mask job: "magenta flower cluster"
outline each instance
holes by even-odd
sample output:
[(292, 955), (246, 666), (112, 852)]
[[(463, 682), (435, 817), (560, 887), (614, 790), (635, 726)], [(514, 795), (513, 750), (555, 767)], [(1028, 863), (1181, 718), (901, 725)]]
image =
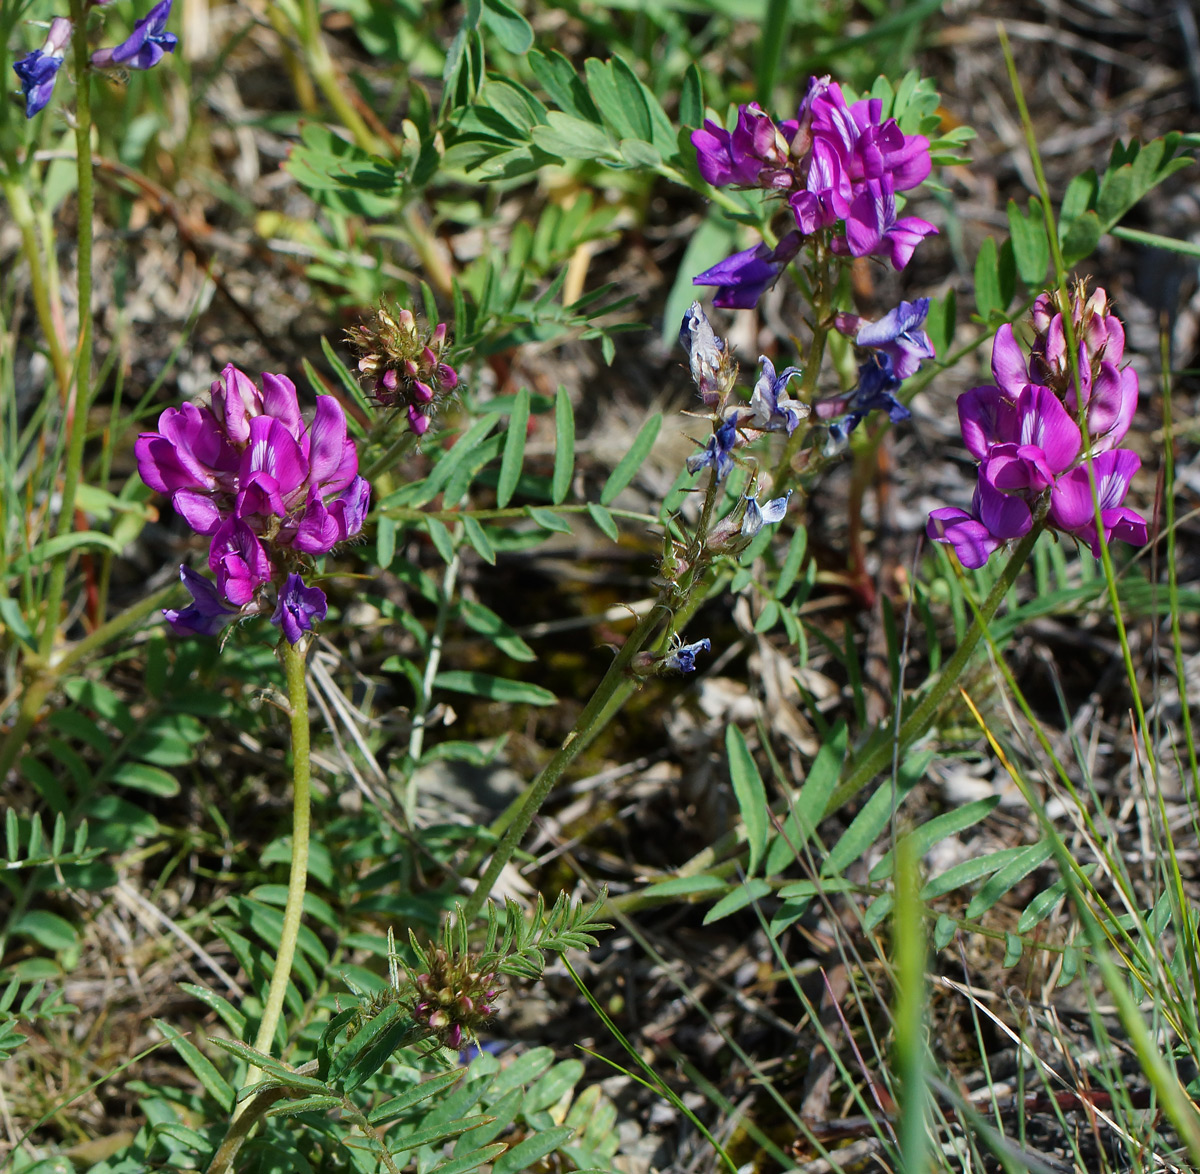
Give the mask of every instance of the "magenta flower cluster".
[(1029, 533), (1039, 503), (1045, 502), (1048, 525), (1087, 544), (1098, 558), (1100, 549), (1087, 457), (1091, 459), (1105, 543), (1115, 538), (1140, 546), (1148, 540), (1147, 521), (1122, 504), (1141, 461), (1135, 452), (1117, 447), (1129, 429), (1137, 405), (1138, 379), (1132, 368), (1119, 366), (1124, 350), (1124, 327), (1110, 312), (1103, 289), (1085, 301), (1081, 290), (1073, 299), (1072, 316), (1078, 349), (1079, 395), (1070, 368), (1064, 324), (1049, 295), (1040, 295), (1032, 312), (1036, 338), (1027, 361), (1008, 324), (997, 332), (991, 361), (995, 384), (973, 388), (958, 398), (958, 412), (964, 443), (979, 463), (978, 480), (970, 512), (948, 506), (931, 512), (926, 532), (932, 540), (953, 546), (964, 567), (979, 568), (1002, 543)]
[(344, 410), (333, 396), (318, 396), (313, 422), (304, 423), (294, 383), (282, 375), (263, 374), (261, 389), (230, 363), (211, 387), (211, 406), (185, 405), (162, 412), (155, 432), (142, 433), (134, 447), (140, 473), (147, 485), (170, 496), (175, 509), (197, 533), (211, 537), (209, 563), (216, 585), (184, 567), (180, 573), (194, 600), (187, 609), (164, 612), (171, 625), (183, 633), (213, 634), (237, 615), (264, 609), (260, 594), (270, 582), (281, 588), (272, 620), (293, 644), (325, 614), (326, 600), (318, 588), (307, 587), (296, 570), (306, 556), (320, 556), (361, 530), (369, 504), (369, 485), (358, 473), (357, 450), (348, 436)]
[(896, 194), (917, 187), (932, 170), (927, 138), (904, 134), (893, 118), (883, 118), (881, 99), (864, 99), (848, 105), (839, 85), (827, 76), (811, 79), (796, 119), (776, 123), (755, 102), (739, 108), (736, 126), (730, 132), (711, 120), (691, 135), (701, 175), (712, 185), (759, 188), (787, 199), (795, 225), (773, 249), (764, 243), (735, 254), (695, 277), (694, 284), (719, 286), (713, 305), (729, 308), (751, 308), (802, 247), (805, 238), (828, 229), (832, 250), (845, 256), (885, 256), (897, 270), (906, 266), (920, 240), (938, 230), (923, 219), (898, 216)]

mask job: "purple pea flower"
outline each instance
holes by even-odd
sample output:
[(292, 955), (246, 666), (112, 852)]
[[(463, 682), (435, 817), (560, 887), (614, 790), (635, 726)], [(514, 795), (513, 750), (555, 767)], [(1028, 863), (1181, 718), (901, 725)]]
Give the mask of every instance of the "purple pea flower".
[(754, 307), (763, 293), (774, 284), (800, 249), (802, 238), (800, 232), (792, 231), (785, 235), (773, 250), (762, 241), (756, 246), (732, 255), (693, 278), (693, 284), (720, 287), (713, 299), (714, 307), (748, 309)]
[(40, 49), (36, 49), (14, 63), (13, 68), (19, 78), (26, 105), (26, 118), (32, 118), (48, 104), (56, 82), (58, 72), (63, 64), (66, 47), (70, 40), (73, 26), (70, 20), (60, 17), (52, 19), (46, 39)]
[(903, 380), (915, 374), (923, 360), (937, 357), (934, 348), (927, 334), (921, 329), (926, 319), (930, 303), (930, 298), (919, 298), (911, 302), (903, 301), (876, 322), (862, 322), (854, 338), (856, 346), (874, 349), (890, 357), (896, 378)]
[(916, 247), (925, 236), (939, 232), (935, 226), (917, 217), (897, 219), (895, 190), (889, 177), (885, 176), (881, 179), (868, 180), (852, 201), (846, 221), (846, 236), (833, 239), (832, 246), (835, 252), (848, 253), (853, 256), (880, 255), (888, 258), (894, 269), (901, 270), (908, 264)]
[(809, 405), (788, 396), (786, 392), (787, 386), (792, 377), (802, 374), (798, 368), (788, 366), (778, 376), (770, 359), (765, 356), (759, 356), (760, 370), (747, 410), (740, 417), (740, 424), (761, 431), (774, 431), (785, 430), (790, 437), (802, 420), (810, 414)]
[(142, 19), (136, 22), (128, 38), (119, 45), (98, 50), (92, 55), (91, 62), (95, 68), (122, 67), (135, 70), (147, 70), (157, 65), (166, 52), (174, 52), (178, 42), (176, 35), (165, 30), (170, 13), (172, 0), (160, 0)]
[[(1132, 479), (1140, 467), (1140, 458), (1130, 450), (1119, 449), (1102, 452), (1093, 459), (1092, 466), (1106, 544), (1114, 538), (1139, 546), (1149, 541), (1147, 523), (1137, 512), (1122, 505)], [(1080, 465), (1058, 479), (1051, 492), (1049, 519), (1053, 525), (1088, 544), (1097, 559), (1101, 556), (1099, 537), (1097, 533), (1091, 486), (1087, 466)]]
[(795, 185), (796, 179), (789, 168), (789, 146), (796, 129), (795, 122), (776, 125), (757, 103), (740, 106), (734, 131), (729, 132), (713, 120), (706, 120), (702, 128), (693, 132), (690, 137), (697, 152), (697, 166), (704, 179), (713, 186), (762, 187), (769, 189), (786, 189)]
[(1117, 317), (1110, 313), (1105, 290), (1097, 289), (1085, 303), (1081, 287), (1073, 298), (1072, 318), (1078, 349), (1079, 396), (1069, 362), (1062, 314), (1054, 312), (1054, 303), (1046, 293), (1039, 296), (1033, 307), (1033, 320), (1036, 333), (1028, 368), (1061, 396), (1072, 413), (1078, 416), (1080, 395), (1085, 406), (1085, 422), (1093, 453), (1114, 449), (1127, 433), (1136, 412), (1139, 390), (1137, 373), (1129, 366), (1119, 367), (1125, 344), (1124, 328)]
[(277, 606), (270, 621), (280, 628), (290, 644), (295, 645), (301, 638), (304, 632), (312, 630), (313, 624), (324, 619), (328, 608), (326, 597), (319, 588), (306, 586), (299, 574), (290, 573), (279, 593)]
[(796, 192), (788, 199), (798, 227), (803, 234), (810, 235), (821, 229), (832, 225), (849, 214), (852, 190), (841, 152), (834, 144), (824, 139), (818, 139), (813, 145), (804, 190)]
[(212, 582), (185, 565), (180, 565), (180, 579), (192, 596), (193, 602), (183, 609), (163, 609), (163, 615), (172, 628), (180, 635), (193, 635), (214, 636), (239, 614), (240, 609), (228, 605)]
[(320, 555), (361, 530), (370, 489), (357, 472), (357, 451), (348, 436), (344, 412), (334, 397), (318, 396), (314, 420), (305, 427), (294, 384), (282, 375), (263, 374), (261, 392), (245, 374), (229, 364), (211, 387), (211, 408), (188, 404), (162, 412), (157, 432), (141, 434), (135, 446), (140, 473), (150, 487), (171, 495), (174, 506), (198, 534), (215, 534), (231, 518), (241, 519), (255, 535), (270, 535), (274, 545)]
[(944, 507), (933, 510), (930, 514), (926, 529), (927, 536), (933, 541), (953, 546), (962, 566), (969, 569), (976, 569), (983, 566), (994, 551), (1002, 545), (1002, 540), (992, 534), (988, 527), (980, 518), (980, 490), (977, 486), (970, 513), (955, 507)]
[(228, 518), (213, 535), (208, 564), (217, 577), (217, 587), (230, 603), (240, 607), (251, 602), (258, 590), (271, 579), (273, 570), (271, 560), (259, 538), (246, 522), (238, 518)]
[(702, 451), (687, 458), (686, 465), (689, 473), (695, 474), (701, 469), (707, 467), (713, 468), (718, 483), (724, 480), (732, 468), (734, 463), (732, 453), (737, 444), (736, 415), (730, 415), (714, 432)]
[(694, 672), (696, 667), (696, 654), (702, 651), (707, 652), (711, 650), (711, 642), (707, 637), (687, 645), (681, 643), (673, 649), (669, 653), (661, 662), (663, 668), (686, 673)]

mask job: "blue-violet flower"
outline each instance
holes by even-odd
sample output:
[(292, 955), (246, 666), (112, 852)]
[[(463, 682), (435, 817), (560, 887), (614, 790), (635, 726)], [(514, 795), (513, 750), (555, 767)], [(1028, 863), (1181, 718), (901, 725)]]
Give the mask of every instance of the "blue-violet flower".
[(170, 13), (172, 0), (160, 0), (143, 18), (136, 22), (129, 36), (119, 45), (98, 50), (92, 55), (91, 62), (95, 68), (122, 67), (135, 70), (146, 70), (156, 66), (166, 53), (174, 52), (178, 42), (176, 35), (165, 30)]
[(26, 103), (26, 118), (32, 118), (48, 104), (59, 72), (64, 60), (65, 50), (72, 34), (72, 22), (66, 18), (58, 17), (52, 20), (47, 37), (41, 48), (34, 50), (14, 63), (13, 67), (18, 76)]

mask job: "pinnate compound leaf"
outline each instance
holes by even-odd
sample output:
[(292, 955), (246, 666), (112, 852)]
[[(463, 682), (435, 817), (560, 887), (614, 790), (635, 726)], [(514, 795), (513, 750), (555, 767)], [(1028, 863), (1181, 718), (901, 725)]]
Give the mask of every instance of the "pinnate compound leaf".
[(629, 450), (620, 461), (608, 479), (601, 493), (600, 500), (601, 505), (609, 506), (622, 490), (627, 487), (650, 452), (661, 428), (662, 422), (662, 413), (656, 413), (644, 423)]
[(1028, 214), (1023, 213), (1014, 200), (1009, 201), (1007, 211), (1013, 254), (1017, 272), (1024, 283), (1032, 289), (1039, 289), (1044, 285), (1050, 262), (1050, 249), (1045, 227), (1044, 212), (1041, 202), (1031, 197), (1028, 206)]
[(572, 404), (567, 389), (560, 385), (557, 392), (555, 406), (556, 440), (555, 460), (552, 481), (552, 500), (557, 506), (563, 502), (569, 491), (574, 469), (575, 423)]
[(753, 876), (766, 850), (770, 821), (770, 815), (765, 787), (760, 774), (740, 729), (731, 723), (727, 728), (725, 742), (732, 784), (746, 830), (749, 850), (748, 874)]
[(574, 1129), (568, 1126), (560, 1126), (531, 1135), (510, 1149), (493, 1163), (493, 1174), (518, 1174), (553, 1152), (574, 1134)]
[(523, 386), (517, 393), (510, 416), (496, 492), (496, 503), (499, 508), (506, 508), (513, 495), (523, 467), (527, 428), (530, 411), (530, 391)]
[(542, 706), (555, 704), (556, 698), (552, 692), (534, 684), (502, 678), (479, 672), (464, 670), (448, 670), (438, 674), (434, 681), (435, 687), (457, 692), (482, 696), (494, 701), (515, 704), (528, 704)]
[(1049, 840), (1043, 840), (1023, 848), (985, 883), (969, 904), (965, 914), (966, 918), (976, 918), (991, 908), (1022, 879), (1041, 865), (1053, 854), (1053, 846)]

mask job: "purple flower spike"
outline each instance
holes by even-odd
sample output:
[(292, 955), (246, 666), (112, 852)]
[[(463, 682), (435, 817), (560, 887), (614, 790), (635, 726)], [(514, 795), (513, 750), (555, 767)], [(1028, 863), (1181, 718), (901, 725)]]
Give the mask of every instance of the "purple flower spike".
[(689, 473), (695, 474), (704, 467), (713, 467), (717, 482), (723, 481), (733, 467), (732, 450), (737, 446), (736, 415), (731, 415), (718, 427), (710, 438), (704, 450), (687, 458), (686, 465)]
[(295, 645), (301, 638), (304, 632), (312, 630), (314, 622), (319, 622), (326, 617), (328, 605), (324, 593), (318, 588), (306, 586), (300, 575), (291, 572), (280, 592), (276, 609), (270, 621), (280, 628), (290, 644)]
[(176, 35), (166, 31), (166, 24), (170, 13), (172, 0), (160, 0), (145, 17), (136, 22), (130, 36), (119, 45), (98, 50), (92, 56), (92, 66), (99, 68), (109, 68), (117, 66), (135, 70), (147, 70), (157, 65), (166, 52), (174, 52), (178, 42)]
[(70, 40), (73, 25), (69, 19), (58, 17), (52, 21), (45, 41), (40, 49), (36, 49), (14, 63), (13, 68), (19, 78), (26, 105), (26, 118), (32, 118), (48, 104), (56, 82), (58, 72), (63, 63), (66, 47)]
[[(1130, 450), (1119, 449), (1104, 452), (1094, 458), (1092, 464), (1106, 543), (1115, 538), (1139, 546), (1148, 542), (1147, 522), (1133, 510), (1121, 505), (1128, 491), (1131, 480), (1140, 467), (1140, 458)], [(1100, 558), (1100, 545), (1096, 527), (1091, 488), (1087, 466), (1080, 465), (1059, 479), (1051, 492), (1050, 518), (1054, 525), (1089, 545), (1095, 557)]]
[(763, 293), (775, 283), (799, 250), (803, 239), (800, 233), (793, 231), (785, 235), (773, 250), (763, 242), (751, 248), (732, 255), (693, 278), (693, 284), (719, 287), (712, 304), (720, 308), (750, 309), (754, 307)]
[(792, 377), (801, 375), (799, 368), (787, 367), (778, 376), (769, 358), (760, 355), (760, 372), (749, 404), (748, 413), (743, 415), (740, 422), (745, 426), (762, 431), (786, 431), (790, 437), (802, 420), (810, 414), (809, 405), (788, 396), (786, 392), (787, 386)]
[(936, 357), (934, 348), (927, 334), (921, 329), (926, 319), (930, 303), (930, 298), (919, 298), (912, 302), (903, 301), (877, 322), (863, 323), (855, 337), (856, 346), (875, 349), (890, 356), (896, 378), (905, 379), (916, 373), (922, 361)]
[(707, 637), (688, 645), (681, 644), (670, 652), (661, 662), (663, 668), (675, 670), (684, 673), (690, 673), (696, 670), (696, 653), (711, 651), (711, 642)]
[(177, 633), (184, 636), (192, 635), (214, 636), (239, 614), (239, 609), (228, 605), (222, 598), (215, 585), (209, 580), (185, 565), (180, 565), (180, 579), (193, 598), (193, 603), (182, 609), (163, 609), (163, 616)]

